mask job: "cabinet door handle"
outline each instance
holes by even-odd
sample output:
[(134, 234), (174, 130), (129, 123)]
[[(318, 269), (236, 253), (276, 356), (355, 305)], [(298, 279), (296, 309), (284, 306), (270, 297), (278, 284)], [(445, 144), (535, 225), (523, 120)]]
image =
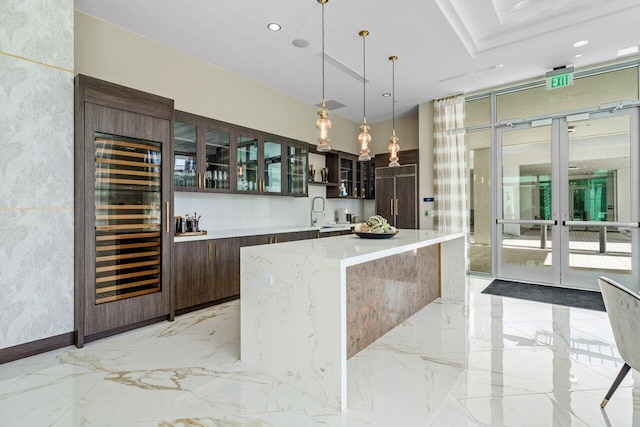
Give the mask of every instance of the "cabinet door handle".
[(215, 259), (217, 260), (219, 259), (219, 255), (218, 244), (217, 242), (214, 243)]
[(398, 207), (398, 199), (395, 199), (395, 215), (398, 215), (399, 214)]
[(390, 211), (392, 217), (394, 214), (394, 206), (393, 199), (390, 199)]
[(166, 229), (166, 233), (170, 233), (170, 223), (169, 219), (170, 213), (170, 202), (168, 201), (166, 202), (165, 203), (165, 211)]
[(207, 259), (210, 260), (211, 260), (211, 243), (207, 243)]
[(197, 175), (197, 189), (201, 189), (201, 175), (199, 172)]
[(278, 243), (278, 239), (277, 236), (274, 236), (274, 243)]

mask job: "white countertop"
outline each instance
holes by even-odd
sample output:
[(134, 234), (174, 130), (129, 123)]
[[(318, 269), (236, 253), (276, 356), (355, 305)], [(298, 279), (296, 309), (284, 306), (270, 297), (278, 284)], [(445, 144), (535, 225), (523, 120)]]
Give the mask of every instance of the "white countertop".
[(272, 227), (252, 228), (217, 230), (212, 231), (207, 229), (207, 235), (185, 236), (174, 236), (174, 243), (204, 240), (219, 239), (226, 238), (273, 234), (294, 232), (317, 231), (324, 233), (338, 231), (347, 231), (352, 229), (350, 228), (356, 224), (336, 224), (329, 227), (296, 226), (288, 227)]
[[(278, 254), (282, 256), (293, 254), (340, 261), (343, 267), (354, 265), (397, 254), (422, 247), (428, 246), (463, 237), (465, 233), (459, 232), (444, 232), (428, 230), (401, 229), (397, 235), (389, 239), (363, 239), (355, 235), (340, 236), (329, 239), (313, 239), (282, 243), (270, 245), (268, 249), (270, 254)], [(265, 250), (260, 247), (248, 247), (241, 250)]]

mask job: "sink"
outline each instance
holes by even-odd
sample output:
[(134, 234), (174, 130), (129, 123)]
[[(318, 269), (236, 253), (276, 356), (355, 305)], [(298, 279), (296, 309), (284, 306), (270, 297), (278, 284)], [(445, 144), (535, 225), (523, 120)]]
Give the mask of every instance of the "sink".
[(327, 223), (321, 228), (345, 228), (350, 227), (353, 225), (349, 223)]

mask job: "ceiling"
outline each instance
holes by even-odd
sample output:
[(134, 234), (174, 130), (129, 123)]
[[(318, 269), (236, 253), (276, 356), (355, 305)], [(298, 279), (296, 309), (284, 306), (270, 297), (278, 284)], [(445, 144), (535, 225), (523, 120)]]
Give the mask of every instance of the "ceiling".
[[(381, 95), (392, 90), (392, 66), (388, 56), (396, 55), (395, 80), (396, 117), (417, 113), (417, 105), (435, 99), (459, 93), (467, 93), (522, 80), (539, 77), (552, 68), (564, 65), (579, 67), (616, 60), (617, 50), (640, 44), (637, 24), (640, 20), (640, 1), (632, 0), (330, 0), (325, 6), (325, 52), (327, 56), (325, 71), (325, 98), (346, 105), (331, 112), (357, 122), (363, 119), (363, 42), (358, 33), (364, 28), (371, 32), (366, 39), (367, 121), (373, 123), (392, 119), (392, 100)], [(315, 0), (193, 0), (186, 2), (163, 0), (75, 0), (76, 10), (114, 24), (311, 104), (317, 104), (322, 100), (321, 21), (321, 5)], [(283, 27), (278, 33), (266, 29), (269, 22), (277, 22)], [(298, 38), (309, 42), (307, 47), (296, 47), (291, 43)], [(581, 48), (571, 46), (578, 40), (588, 40), (589, 44)]]

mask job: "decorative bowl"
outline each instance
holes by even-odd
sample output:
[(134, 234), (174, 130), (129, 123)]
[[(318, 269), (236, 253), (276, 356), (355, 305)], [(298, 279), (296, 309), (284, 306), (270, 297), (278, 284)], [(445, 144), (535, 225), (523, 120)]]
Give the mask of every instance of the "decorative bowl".
[(354, 231), (354, 234), (361, 238), (370, 239), (386, 239), (391, 238), (398, 234), (399, 230), (394, 231), (396, 232), (388, 233), (378, 233), (362, 232), (358, 232)]

